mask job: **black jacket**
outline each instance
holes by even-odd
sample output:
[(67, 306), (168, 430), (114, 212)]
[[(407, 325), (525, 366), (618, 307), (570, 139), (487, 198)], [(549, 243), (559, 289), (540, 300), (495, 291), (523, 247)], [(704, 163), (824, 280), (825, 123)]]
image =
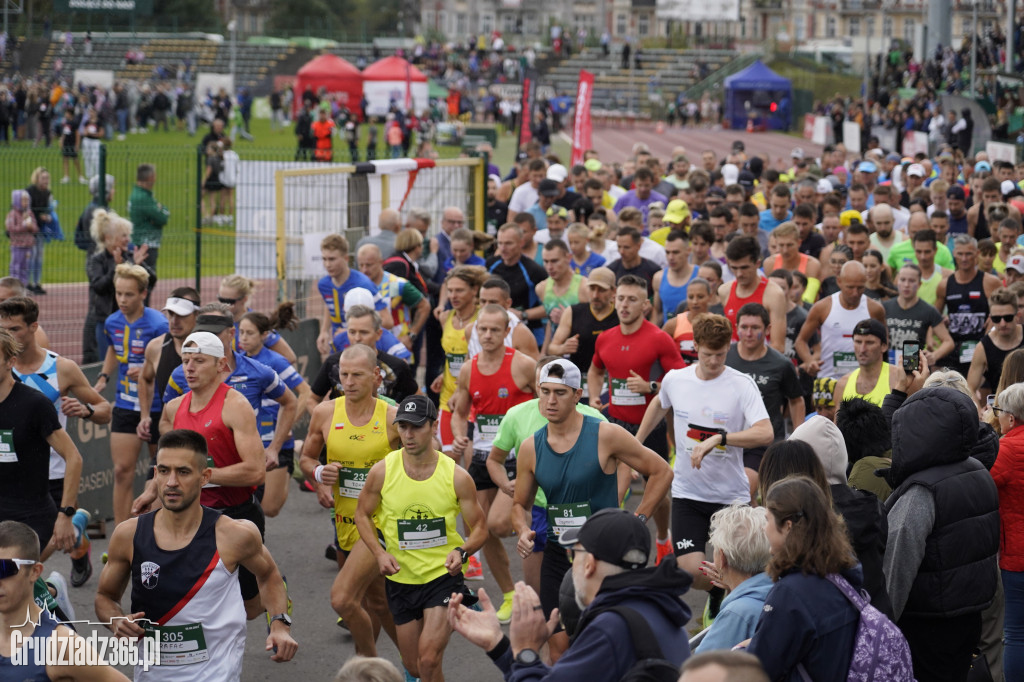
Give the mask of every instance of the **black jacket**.
[(834, 510), (843, 517), (854, 550), (862, 566), (864, 587), (872, 597), (871, 604), (891, 618), (893, 614), (883, 572), (883, 559), (888, 532), (886, 512), (878, 498), (873, 493), (857, 490), (842, 484), (834, 484), (830, 486)]
[[(983, 422), (979, 422), (977, 439), (969, 450), (970, 456), (982, 463), (986, 469), (990, 470), (994, 464), (999, 450), (999, 436), (989, 424)], [(891, 425), (894, 412), (901, 407), (908, 397), (904, 392), (894, 390), (884, 397), (882, 408), (884, 414)]]
[[(88, 315), (101, 323), (117, 309), (114, 286), (114, 275), (117, 265), (112, 254), (105, 248), (100, 248), (87, 259), (87, 274), (89, 282), (89, 302)], [(144, 263), (143, 266), (149, 274), (149, 291), (152, 291), (157, 280), (155, 272)]]

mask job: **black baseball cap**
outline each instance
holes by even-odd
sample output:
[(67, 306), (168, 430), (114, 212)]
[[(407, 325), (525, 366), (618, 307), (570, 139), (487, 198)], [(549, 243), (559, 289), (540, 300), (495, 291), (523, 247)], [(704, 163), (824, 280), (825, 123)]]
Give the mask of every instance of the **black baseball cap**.
[(745, 151), (745, 143), (741, 140), (735, 140), (732, 144), (732, 152), (740, 152)]
[(433, 402), (423, 395), (412, 395), (402, 401), (398, 408), (394, 423), (405, 422), (418, 426), (437, 419), (438, 415), (437, 409)]
[(614, 507), (601, 510), (591, 516), (581, 527), (568, 529), (561, 535), (559, 542), (563, 547), (570, 548), (578, 543), (597, 559), (624, 568), (633, 570), (645, 567), (651, 550), (650, 534), (644, 523), (632, 513), (624, 509)]
[(946, 194), (947, 198), (950, 198), (962, 201), (966, 198), (964, 189), (958, 185), (953, 185), (947, 189)]
[(541, 181), (538, 188), (538, 192), (541, 196), (552, 197), (557, 197), (560, 191), (559, 183), (551, 179), (546, 178)]
[(879, 321), (873, 318), (869, 318), (859, 322), (854, 328), (853, 335), (858, 335), (862, 336), (869, 335), (873, 335), (880, 339), (883, 343), (888, 344), (888, 338), (886, 325)]
[(214, 313), (198, 315), (195, 328), (192, 331), (199, 332), (203, 331), (215, 334), (219, 334), (228, 328), (233, 326), (233, 319), (229, 316)]

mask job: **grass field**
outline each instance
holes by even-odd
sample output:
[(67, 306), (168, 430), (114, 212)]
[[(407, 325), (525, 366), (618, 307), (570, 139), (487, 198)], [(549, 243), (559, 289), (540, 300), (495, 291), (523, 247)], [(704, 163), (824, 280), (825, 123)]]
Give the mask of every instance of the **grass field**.
[[(205, 227), (197, 233), (198, 174), (201, 162), (196, 151), (200, 136), (190, 138), (183, 130), (130, 135), (123, 141), (107, 141), (107, 172), (115, 176), (117, 183), (111, 208), (127, 217), (127, 201), (134, 182), (135, 169), (139, 163), (154, 163), (157, 169), (156, 198), (170, 208), (171, 221), (164, 231), (158, 266), (159, 279), (195, 277), (198, 263), (202, 275), (224, 275), (233, 271), (235, 254), (233, 229), (230, 225)], [(76, 171), (72, 165), (69, 184), (60, 184), (63, 174), (61, 153), (57, 145), (33, 148), (30, 142), (16, 142), (8, 147), (0, 147), (0, 179), (9, 209), (10, 190), (25, 188), (34, 169), (41, 166), (50, 170), (52, 195), (58, 202), (58, 214), (65, 237), (64, 242), (52, 242), (45, 248), (43, 284), (85, 281), (85, 253), (75, 247), (73, 238), (76, 222), (90, 200), (87, 187), (78, 183)], [(292, 161), (296, 142), (291, 128), (272, 131), (268, 120), (252, 119), (253, 143), (238, 139), (234, 148), (242, 159)], [(501, 135), (493, 159), (505, 173), (515, 157), (515, 147), (513, 135)], [(9, 240), (0, 239), (0, 261), (5, 273), (9, 260)], [(347, 161), (347, 147), (336, 139), (335, 150), (338, 160)], [(441, 157), (456, 157), (460, 150), (456, 147), (440, 147)], [(568, 160), (568, 147), (560, 139), (555, 145), (555, 152)], [(196, 236), (202, 239), (201, 259), (196, 258)], [(362, 131), (364, 149), (367, 129), (364, 125)], [(382, 147), (378, 158), (385, 157)]]

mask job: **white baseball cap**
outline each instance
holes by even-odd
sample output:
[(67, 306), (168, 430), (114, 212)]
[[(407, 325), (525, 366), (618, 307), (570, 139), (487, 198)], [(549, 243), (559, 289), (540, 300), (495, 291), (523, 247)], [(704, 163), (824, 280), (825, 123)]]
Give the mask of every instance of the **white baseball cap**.
[(568, 175), (568, 171), (564, 165), (555, 163), (547, 169), (546, 178), (559, 182), (564, 182)]
[(923, 165), (914, 163), (916, 164), (910, 164), (907, 170), (907, 176), (925, 177), (926, 174)]
[(176, 297), (169, 297), (166, 301), (163, 310), (172, 312), (180, 316), (192, 315), (198, 310), (198, 306), (188, 299)]
[(374, 297), (370, 291), (361, 287), (356, 287), (351, 289), (346, 293), (344, 298), (343, 307), (346, 312), (356, 305), (362, 305), (373, 309), (375, 308)]
[[(573, 389), (577, 389), (581, 388), (582, 380), (581, 372), (575, 364), (568, 360), (563, 358), (559, 358), (547, 364), (541, 369), (538, 384), (545, 383), (552, 383), (561, 384)], [(552, 372), (556, 367), (561, 369), (560, 376), (553, 376)]]
[(224, 345), (220, 338), (212, 333), (201, 331), (190, 334), (183, 343), (181, 351), (182, 354), (203, 354), (218, 358), (223, 358), (225, 354), (224, 349)]

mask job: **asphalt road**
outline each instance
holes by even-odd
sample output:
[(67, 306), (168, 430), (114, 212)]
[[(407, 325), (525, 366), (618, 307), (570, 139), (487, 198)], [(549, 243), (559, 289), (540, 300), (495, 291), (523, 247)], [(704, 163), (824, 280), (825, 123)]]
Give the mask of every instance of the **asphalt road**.
[[(290, 497), (280, 516), (268, 520), (266, 542), (283, 573), (287, 576), (294, 608), (292, 632), (299, 644), (298, 655), (289, 663), (273, 663), (265, 651), (266, 623), (262, 618), (249, 622), (242, 678), (245, 682), (300, 680), (307, 682), (330, 681), (337, 669), (354, 653), (351, 637), (336, 625), (336, 616), (330, 606), (329, 591), (337, 572), (336, 564), (324, 558), (324, 550), (331, 538), (332, 527), (329, 512), (318, 505), (314, 495), (300, 492), (292, 483)], [(471, 679), (481, 682), (502, 679), (499, 672), (480, 650), (455, 633), (446, 651), (443, 670), (448, 679), (457, 680)], [(78, 619), (94, 618), (93, 601), (101, 567), (100, 556), (108, 544), (105, 539), (93, 540), (94, 575), (82, 588), (70, 588), (72, 602)], [(398, 650), (382, 632), (378, 645), (378, 654), (400, 665)], [(66, 575), (70, 569), (70, 559), (63, 555), (56, 555), (48, 562), (44, 576), (55, 568)], [(492, 598), (500, 595), (496, 583), (489, 577), (485, 563), (485, 581), (470, 581), (471, 589), (485, 588)], [(513, 579), (520, 580), (522, 575), (520, 562), (515, 558), (513, 539), (507, 539), (505, 544), (512, 557)], [(685, 599), (694, 613), (703, 608), (704, 594), (687, 593)], [(127, 611), (131, 602), (127, 593), (121, 603)], [(628, 502), (632, 508), (640, 496), (634, 494)], [(132, 676), (131, 669), (124, 669), (125, 675)], [(78, 628), (85, 635), (89, 628)]]

